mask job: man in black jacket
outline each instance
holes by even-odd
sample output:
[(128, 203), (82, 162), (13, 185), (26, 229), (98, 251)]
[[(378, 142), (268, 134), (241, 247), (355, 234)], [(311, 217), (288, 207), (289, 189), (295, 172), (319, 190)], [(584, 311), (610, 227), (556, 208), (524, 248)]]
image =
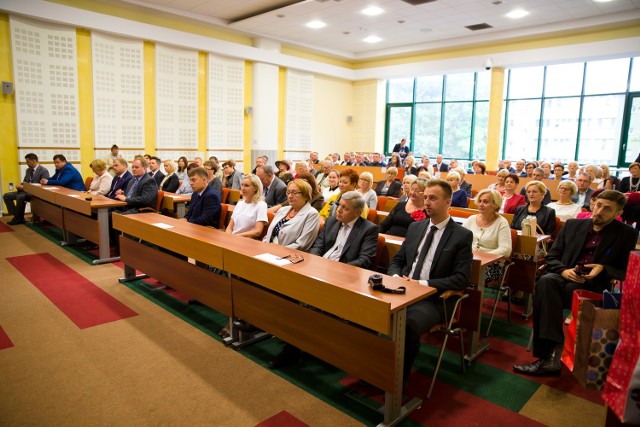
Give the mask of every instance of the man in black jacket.
[(630, 252), (636, 247), (637, 232), (631, 227), (614, 219), (622, 213), (627, 198), (621, 193), (614, 190), (605, 190), (598, 197), (594, 205), (593, 214), (590, 219), (571, 219), (566, 222), (546, 257), (549, 272), (537, 280), (533, 298), (534, 331), (533, 346), (533, 355), (539, 359), (532, 363), (513, 367), (515, 372), (534, 376), (559, 375), (561, 371), (561, 357), (564, 339), (563, 328), (563, 308), (571, 307), (573, 290), (582, 289), (600, 293), (611, 286), (612, 279), (624, 280)]

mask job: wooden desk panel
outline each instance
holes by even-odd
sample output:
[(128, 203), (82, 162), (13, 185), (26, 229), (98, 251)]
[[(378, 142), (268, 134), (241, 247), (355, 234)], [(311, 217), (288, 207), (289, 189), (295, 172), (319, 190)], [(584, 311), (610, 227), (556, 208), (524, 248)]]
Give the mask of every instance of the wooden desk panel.
[(69, 231), (90, 241), (100, 245), (101, 241), (100, 229), (100, 225), (98, 221), (90, 216), (83, 215), (69, 209), (65, 209), (63, 214), (64, 220), (65, 230)]
[(231, 283), (229, 278), (189, 263), (185, 260), (164, 252), (155, 249), (124, 236), (120, 236), (120, 247), (121, 257), (126, 260), (128, 266), (151, 275), (158, 280), (171, 286), (183, 294), (204, 304), (228, 316), (233, 316)]
[[(55, 190), (52, 190), (53, 186), (43, 186), (39, 184), (25, 183), (24, 182), (23, 187), (24, 191), (31, 195), (48, 202), (54, 204), (56, 203), (55, 197)], [(60, 188), (59, 186), (55, 188)]]
[[(220, 269), (224, 269), (223, 260), (223, 248), (228, 237), (217, 230), (189, 223), (184, 220), (180, 220), (154, 213), (149, 213), (129, 215), (123, 215), (114, 213), (112, 217), (113, 221), (113, 227), (118, 230), (188, 257)], [(163, 223), (174, 227), (169, 229), (164, 229), (152, 224)]]
[(64, 226), (63, 212), (62, 208), (56, 205), (36, 197), (32, 197), (30, 201), (32, 214), (53, 224), (62, 229)]
[(397, 363), (394, 357), (394, 344), (392, 340), (379, 335), (353, 326), (339, 319), (309, 308), (240, 280), (233, 279), (233, 295), (234, 315), (245, 320), (331, 364), (386, 391), (396, 392)]
[(172, 193), (168, 192), (164, 192), (164, 196), (162, 201), (161, 208), (163, 210), (169, 211), (171, 213), (177, 215), (178, 218), (183, 218), (186, 213), (186, 205), (191, 199), (191, 195), (185, 195)]

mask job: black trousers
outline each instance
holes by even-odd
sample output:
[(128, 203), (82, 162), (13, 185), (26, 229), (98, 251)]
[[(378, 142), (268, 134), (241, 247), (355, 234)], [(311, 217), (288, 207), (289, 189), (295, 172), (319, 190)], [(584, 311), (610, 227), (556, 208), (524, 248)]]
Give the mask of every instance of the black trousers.
[(607, 289), (590, 281), (581, 284), (565, 280), (560, 274), (548, 273), (539, 278), (536, 284), (533, 295), (533, 356), (539, 358), (545, 358), (550, 355), (554, 347), (564, 343), (563, 322), (564, 324), (563, 309), (571, 308), (573, 294), (574, 290), (582, 289), (600, 293)]
[(23, 220), (26, 207), (26, 203), (30, 200), (29, 194), (23, 191), (16, 191), (12, 192), (4, 193), (3, 197), (6, 207), (7, 205), (8, 214), (14, 216), (14, 219)]
[(421, 343), (420, 338), (423, 334), (429, 331), (435, 326), (445, 321), (444, 316), (444, 309), (442, 301), (436, 297), (432, 297), (425, 300), (420, 301), (408, 307), (407, 310), (404, 365), (403, 376), (405, 383), (410, 375), (412, 366), (419, 352)]

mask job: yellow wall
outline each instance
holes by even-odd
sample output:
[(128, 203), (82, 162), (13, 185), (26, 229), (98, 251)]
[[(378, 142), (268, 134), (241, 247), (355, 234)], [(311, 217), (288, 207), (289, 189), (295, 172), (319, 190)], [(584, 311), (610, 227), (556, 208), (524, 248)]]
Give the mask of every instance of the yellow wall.
[[(2, 193), (8, 192), (8, 183), (12, 182), (16, 185), (21, 181), (17, 145), (17, 134), (16, 117), (15, 94), (9, 95), (1, 95), (0, 104), (0, 166), (2, 186)], [(9, 17), (5, 14), (0, 14), (0, 80), (13, 82), (12, 54), (11, 50)]]
[[(245, 114), (244, 117), (244, 156), (243, 160), (244, 168), (244, 173), (248, 173), (252, 169), (251, 160), (252, 120), (252, 116)], [(244, 105), (245, 107), (253, 105), (252, 98), (253, 100), (252, 92), (253, 72), (253, 63), (250, 61), (245, 61), (245, 70), (244, 93)], [(219, 159), (221, 163), (224, 160)]]
[(91, 36), (90, 32), (84, 29), (76, 29), (77, 45), (78, 81), (79, 134), (80, 136), (80, 152), (81, 164), (80, 171), (83, 177), (93, 176), (92, 171), (89, 166), (91, 162), (95, 159), (95, 141), (94, 137), (95, 133), (94, 128), (92, 70), (91, 41)]
[(347, 116), (353, 116), (353, 103), (354, 95), (352, 82), (315, 75), (313, 89), (313, 98), (312, 151), (317, 151), (321, 157), (331, 152), (338, 152), (341, 156), (346, 150), (350, 150), (352, 138), (352, 124), (347, 122)]

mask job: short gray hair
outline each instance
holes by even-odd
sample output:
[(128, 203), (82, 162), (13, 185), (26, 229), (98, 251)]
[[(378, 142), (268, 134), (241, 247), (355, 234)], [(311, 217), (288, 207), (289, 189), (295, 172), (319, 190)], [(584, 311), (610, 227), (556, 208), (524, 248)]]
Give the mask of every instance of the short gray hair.
[[(274, 168), (270, 165), (263, 165), (258, 167), (260, 169), (267, 175), (269, 176), (273, 176), (275, 172), (274, 173)], [(266, 156), (262, 156), (263, 158)]]
[(358, 191), (349, 191), (342, 194), (341, 198), (345, 200), (350, 200), (354, 209), (355, 210), (361, 213), (364, 210), (365, 204), (364, 198), (362, 196)]

